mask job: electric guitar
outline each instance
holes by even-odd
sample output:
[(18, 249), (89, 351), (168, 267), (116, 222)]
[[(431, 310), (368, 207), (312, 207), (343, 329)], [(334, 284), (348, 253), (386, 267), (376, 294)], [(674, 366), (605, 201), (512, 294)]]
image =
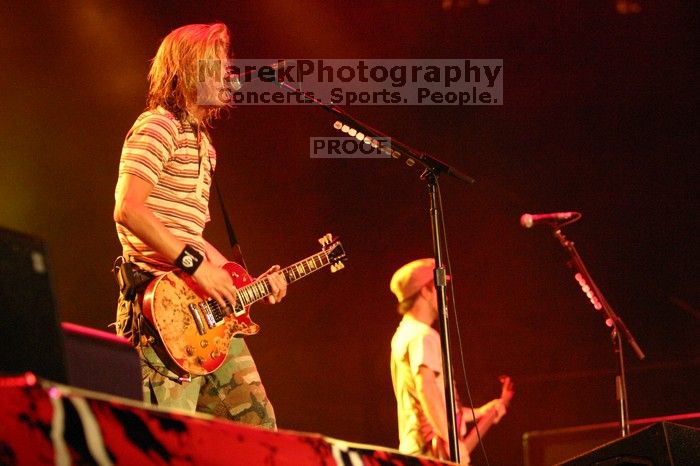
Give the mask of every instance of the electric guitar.
[[(475, 449), (479, 442), (479, 437), (483, 438), (495, 422), (497, 415), (497, 410), (493, 408), (483, 415), (477, 422), (476, 426), (467, 432), (461, 433), (460, 431), (458, 441), (460, 452), (461, 465), (468, 465), (469, 454)], [(512, 381), (509, 376), (501, 376), (499, 380), (502, 386), (500, 399), (507, 407), (515, 394)], [(434, 457), (444, 460), (450, 460), (448, 443), (436, 436), (433, 439), (431, 449)], [(458, 427), (462, 425), (462, 411), (460, 408), (457, 418)]]
[[(237, 288), (235, 305), (222, 308), (217, 301), (206, 294), (191, 276), (179, 270), (169, 272), (154, 279), (147, 287), (143, 296), (142, 311), (147, 323), (148, 341), (168, 368), (183, 378), (211, 373), (222, 365), (227, 355), (229, 344), (234, 336), (255, 335), (261, 328), (249, 317), (249, 309), (252, 304), (270, 295), (272, 291), (268, 278), (254, 280), (241, 265), (229, 261), (222, 267), (230, 274), (232, 282)], [(343, 268), (346, 257), (341, 243), (328, 234), (319, 240), (323, 250), (280, 271), (288, 284), (296, 281), (327, 266), (334, 272)]]

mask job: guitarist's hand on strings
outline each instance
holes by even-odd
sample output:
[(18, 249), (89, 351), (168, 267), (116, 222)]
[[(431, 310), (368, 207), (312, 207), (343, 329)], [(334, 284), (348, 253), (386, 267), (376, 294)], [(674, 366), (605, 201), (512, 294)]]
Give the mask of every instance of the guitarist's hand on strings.
[(222, 308), (227, 307), (227, 302), (234, 306), (236, 301), (236, 288), (233, 284), (230, 275), (223, 269), (212, 264), (209, 260), (205, 260), (192, 276), (198, 284), (208, 295), (216, 300)]
[(264, 301), (271, 304), (279, 303), (286, 294), (287, 290), (287, 283), (283, 275), (280, 271), (280, 265), (274, 265), (269, 269), (258, 277), (256, 281), (266, 278), (271, 287), (271, 294)]

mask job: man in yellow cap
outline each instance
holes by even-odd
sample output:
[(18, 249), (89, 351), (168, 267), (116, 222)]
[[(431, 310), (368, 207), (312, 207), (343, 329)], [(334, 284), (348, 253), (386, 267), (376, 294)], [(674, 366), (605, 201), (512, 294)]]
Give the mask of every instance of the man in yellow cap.
[[(439, 442), (443, 445), (449, 445), (440, 335), (432, 326), (438, 318), (437, 293), (434, 281), (435, 260), (428, 258), (416, 260), (404, 265), (395, 272), (390, 283), (390, 288), (398, 300), (398, 311), (403, 317), (392, 339), (391, 346), (391, 374), (397, 405), (400, 448), (401, 453), (416, 455), (439, 456), (433, 446)], [(496, 423), (505, 413), (505, 403), (496, 399), (473, 411), (477, 419), (489, 413), (494, 416)], [(460, 431), (464, 430), (465, 419), (473, 420), (471, 410), (460, 407), (461, 413)], [(469, 464), (469, 450), (460, 442), (460, 458), (462, 464)]]

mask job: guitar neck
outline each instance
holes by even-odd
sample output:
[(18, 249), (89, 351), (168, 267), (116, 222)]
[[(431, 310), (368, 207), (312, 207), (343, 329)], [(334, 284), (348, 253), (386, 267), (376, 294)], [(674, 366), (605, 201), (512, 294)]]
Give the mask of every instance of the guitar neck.
[[(321, 251), (281, 270), (281, 271), (288, 285), (323, 268), (331, 264), (326, 251)], [(264, 278), (256, 281), (237, 290), (237, 300), (236, 307), (241, 306), (247, 306), (256, 302), (270, 295), (272, 291), (268, 278)]]
[(476, 426), (471, 429), (463, 439), (463, 443), (470, 454), (478, 444), (480, 437), (483, 438), (494, 423), (497, 414), (490, 412), (477, 421)]

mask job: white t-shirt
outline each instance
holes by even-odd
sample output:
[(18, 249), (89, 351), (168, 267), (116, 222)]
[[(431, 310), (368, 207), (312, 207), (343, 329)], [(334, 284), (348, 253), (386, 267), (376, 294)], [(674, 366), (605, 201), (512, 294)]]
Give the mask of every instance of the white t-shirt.
[[(420, 366), (425, 366), (434, 372), (439, 387), (444, 387), (440, 338), (438, 331), (407, 314), (403, 318), (392, 339), (391, 346), (391, 369), (392, 381), (397, 402), (397, 407), (399, 430), (399, 449), (402, 453), (415, 455), (426, 453), (426, 445), (435, 435), (432, 428), (425, 415), (418, 398), (416, 388), (416, 379)], [(444, 406), (444, 390), (439, 390), (442, 397)]]

